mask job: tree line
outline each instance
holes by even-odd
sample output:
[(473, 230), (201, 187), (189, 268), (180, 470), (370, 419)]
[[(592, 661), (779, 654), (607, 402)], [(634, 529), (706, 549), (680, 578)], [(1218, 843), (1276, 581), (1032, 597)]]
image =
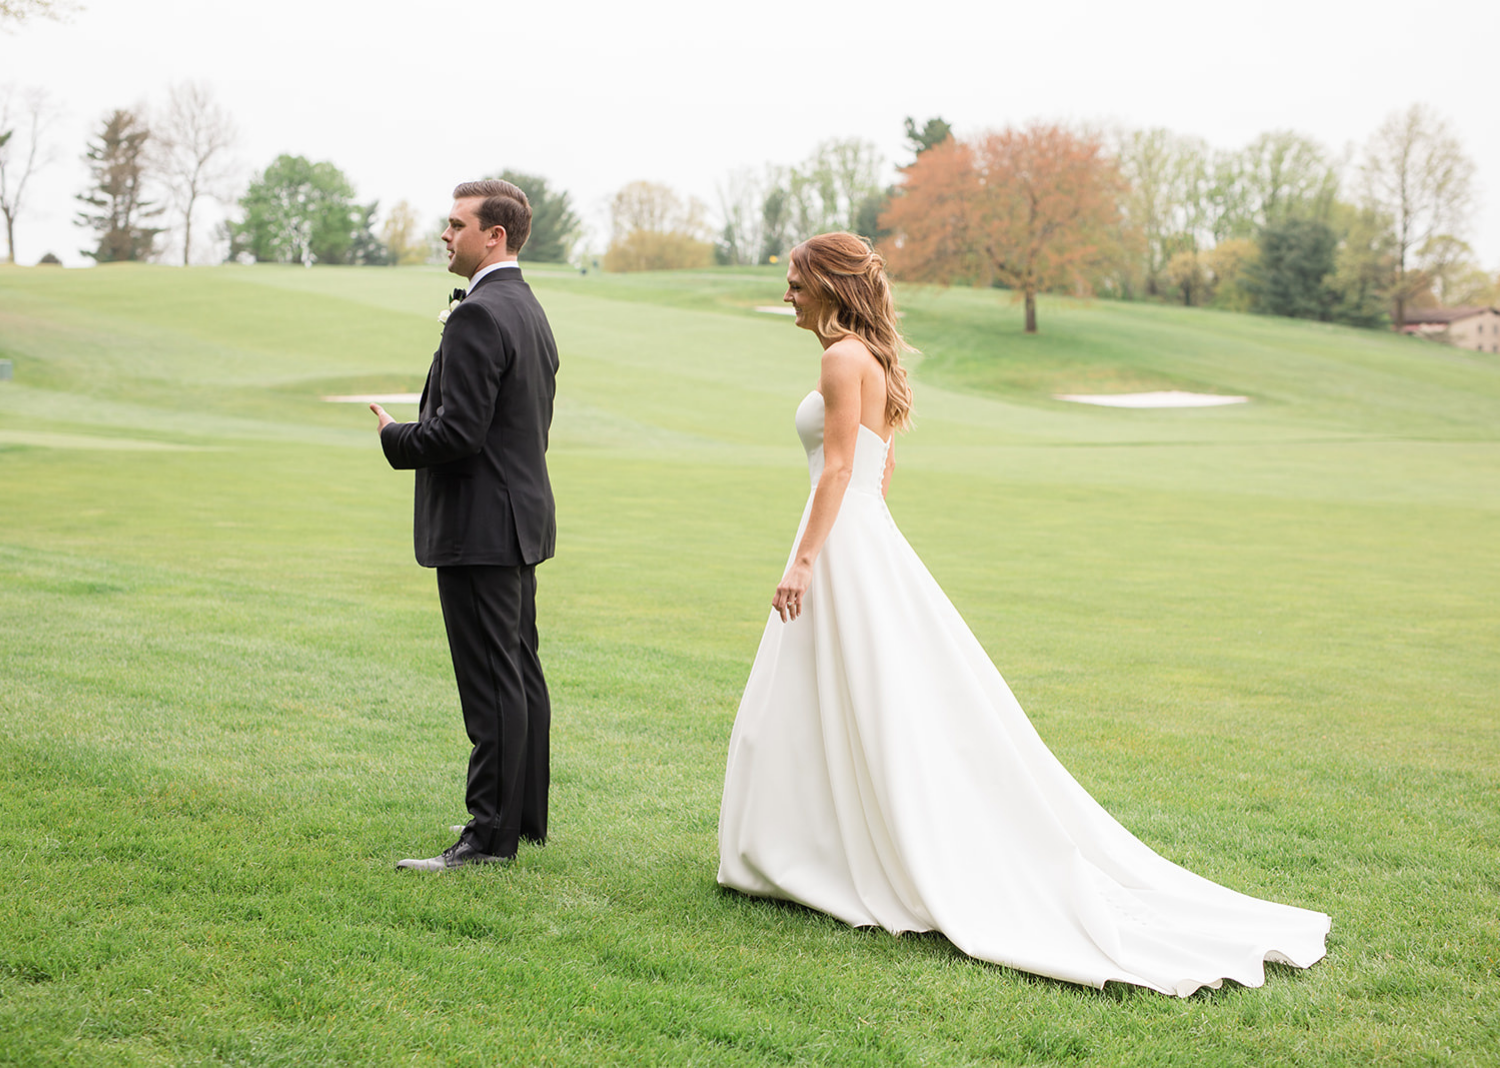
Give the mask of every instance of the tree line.
[[(737, 168), (718, 185), (716, 213), (696, 198), (684, 197), (667, 185), (643, 181), (632, 182), (617, 192), (610, 202), (610, 239), (603, 265), (607, 270), (637, 270), (726, 265), (748, 265), (780, 262), (794, 245), (817, 233), (843, 229), (873, 238), (883, 233), (878, 222), (895, 189), (881, 184), (886, 161), (873, 143), (859, 139), (827, 139), (799, 164)], [(907, 142), (918, 151), (940, 143), (950, 135), (949, 124), (936, 117), (919, 130), (911, 119), (907, 119)]]
[[(377, 233), (378, 201), (361, 202), (349, 177), (333, 163), (283, 153), (241, 185), (232, 153), (239, 139), (236, 124), (203, 84), (189, 82), (171, 87), (164, 108), (139, 107), (116, 109), (101, 119), (82, 153), (90, 175), (74, 222), (93, 236), (81, 253), (100, 263), (159, 260), (167, 251), (165, 237), (174, 233), (181, 241), (181, 263), (189, 264), (203, 237), (195, 228), (199, 208), (210, 199), (230, 206), (235, 213), (212, 235), (228, 260), (310, 264), (395, 265), (441, 260), (443, 220), (421, 220), (406, 200), (387, 211)], [(58, 157), (47, 136), (59, 113), (44, 90), (0, 87), (0, 215), (5, 225), (7, 260), (14, 262), (16, 224), (31, 201), (28, 195), (34, 176)], [(566, 192), (553, 188), (544, 177), (508, 170), (495, 174), (526, 189), (534, 210), (528, 257), (547, 262), (566, 261), (582, 227)]]
[(910, 280), (997, 283), (1016, 290), (1026, 303), (1027, 331), (1035, 330), (1035, 294), (1048, 291), (1101, 293), (1126, 299), (1151, 298), (1364, 326), (1401, 325), (1414, 306), (1495, 302), (1500, 280), (1485, 274), (1464, 238), (1473, 220), (1475, 167), (1441, 118), (1421, 105), (1388, 116), (1354, 159), (1338, 159), (1314, 141), (1291, 131), (1268, 132), (1236, 151), (1214, 151), (1201, 141), (1158, 130), (1128, 132), (1111, 140), (1099, 134), (1040, 123), (951, 140), (918, 153), (880, 221), (893, 272)]
[[(909, 159), (886, 185), (886, 162), (874, 144), (860, 139), (828, 139), (800, 163), (737, 169), (719, 183), (714, 209), (661, 183), (632, 181), (611, 197), (605, 270), (622, 271), (778, 262), (806, 236), (838, 228), (862, 234), (885, 253), (894, 277), (911, 281), (1002, 286), (1025, 304), (1026, 329), (1035, 330), (1038, 293), (1067, 292), (1295, 316), (1370, 327), (1403, 323), (1412, 307), (1500, 301), (1500, 280), (1481, 271), (1466, 240), (1474, 209), (1474, 167), (1441, 117), (1419, 104), (1389, 117), (1358, 152), (1338, 156), (1296, 131), (1269, 131), (1239, 149), (1225, 150), (1161, 129), (1107, 132), (1041, 123), (957, 137), (943, 118), (904, 122)], [(335, 164), (284, 153), (238, 185), (235, 123), (204, 85), (172, 86), (164, 107), (118, 109), (103, 117), (84, 149), (90, 178), (75, 222), (93, 236), (84, 253), (98, 262), (160, 259), (169, 233), (181, 240), (181, 263), (193, 260), (196, 212), (206, 199), (230, 205), (233, 215), (212, 235), (227, 259), (256, 262), (376, 265), (441, 262), (441, 220), (423, 220), (406, 200), (381, 213)], [(0, 88), (0, 214), (13, 263), (16, 231), (36, 173), (57, 158), (45, 135), (57, 113), (45, 91)], [(565, 263), (578, 254), (584, 229), (568, 194), (541, 176), (507, 169), (495, 175), (525, 188), (535, 211), (528, 260)]]
[(659, 203), (685, 203), (668, 187), (635, 182), (615, 198), (608, 269), (776, 262), (797, 241), (826, 229), (852, 229), (884, 251), (894, 277), (912, 281), (1002, 286), (1024, 303), (1026, 331), (1036, 331), (1036, 296), (1045, 291), (1164, 301), (1376, 327), (1402, 324), (1412, 307), (1500, 301), (1500, 279), (1483, 272), (1465, 239), (1474, 211), (1474, 166), (1442, 119), (1421, 105), (1390, 115), (1356, 156), (1342, 158), (1294, 131), (1271, 131), (1232, 151), (1159, 129), (1107, 133), (1040, 122), (958, 138), (944, 119), (906, 120), (906, 141), (913, 155), (892, 187), (879, 184), (884, 162), (869, 142), (827, 140), (802, 164), (733, 171), (720, 186), (717, 225), (709, 225), (704, 205), (646, 215), (630, 207), (647, 191)]

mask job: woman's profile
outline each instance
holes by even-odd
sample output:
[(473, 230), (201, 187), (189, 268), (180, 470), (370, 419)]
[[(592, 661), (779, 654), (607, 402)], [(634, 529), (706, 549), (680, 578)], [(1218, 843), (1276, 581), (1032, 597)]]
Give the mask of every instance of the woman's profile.
[(885, 504), (894, 432), (909, 423), (913, 397), (900, 358), (904, 349), (882, 258), (852, 234), (834, 233), (811, 238), (791, 252), (786, 299), (824, 348), (818, 385), (796, 409), (795, 427), (807, 452), (812, 489), (736, 718), (730, 743), (719, 827), (719, 883), (744, 893), (793, 900), (856, 925), (903, 931), (939, 931), (968, 955), (1091, 987), (1118, 980), (1181, 996), (1228, 979), (1251, 987), (1263, 984), (1265, 960), (1307, 967), (1324, 956), (1328, 915), (1243, 896), (1159, 857), (1101, 808), (1051, 754), (967, 626), (898, 530)]

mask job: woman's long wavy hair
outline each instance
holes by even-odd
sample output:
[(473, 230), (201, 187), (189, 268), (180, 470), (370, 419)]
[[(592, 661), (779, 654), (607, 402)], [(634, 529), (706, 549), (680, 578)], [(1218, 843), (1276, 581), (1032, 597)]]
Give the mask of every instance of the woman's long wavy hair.
[(790, 256), (812, 296), (824, 305), (815, 328), (822, 338), (858, 337), (868, 348), (884, 369), (887, 389), (886, 418), (899, 431), (910, 428), (913, 397), (905, 369), (899, 360), (902, 352), (916, 352), (900, 334), (884, 259), (855, 234), (835, 232), (814, 236), (792, 249)]

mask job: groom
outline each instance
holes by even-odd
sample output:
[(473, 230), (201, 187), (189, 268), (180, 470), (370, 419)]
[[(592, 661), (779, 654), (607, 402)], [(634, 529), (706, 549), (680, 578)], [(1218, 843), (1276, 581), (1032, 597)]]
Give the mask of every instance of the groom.
[(376, 403), (381, 445), (392, 468), (415, 469), (415, 547), (418, 564), (434, 568), (465, 725), (472, 745), (465, 796), (470, 817), (457, 842), (435, 858), (401, 860), (396, 867), (435, 871), (514, 859), (521, 837), (539, 844), (546, 839), (550, 706), (538, 652), (535, 566), (555, 553), (555, 511), (545, 460), (559, 359), (548, 320), (521, 273), (516, 257), (530, 233), (531, 209), (524, 193), (509, 182), (492, 180), (459, 184), (444, 234), (450, 272), (469, 278), (467, 291), (457, 289), (422, 393), (417, 423), (397, 423)]

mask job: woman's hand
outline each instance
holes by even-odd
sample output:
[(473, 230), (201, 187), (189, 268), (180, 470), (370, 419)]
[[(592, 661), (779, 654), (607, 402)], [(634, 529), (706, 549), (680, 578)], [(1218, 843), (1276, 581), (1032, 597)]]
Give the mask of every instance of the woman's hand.
[(773, 603), (773, 607), (779, 614), (784, 623), (795, 619), (801, 614), (803, 599), (811, 580), (811, 564), (794, 561), (787, 571), (777, 588)]

